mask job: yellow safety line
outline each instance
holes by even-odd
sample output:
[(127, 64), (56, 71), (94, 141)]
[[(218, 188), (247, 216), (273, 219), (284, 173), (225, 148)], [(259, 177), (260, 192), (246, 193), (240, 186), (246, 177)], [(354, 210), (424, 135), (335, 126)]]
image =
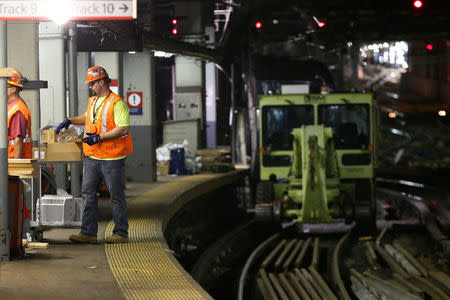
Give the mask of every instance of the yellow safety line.
[[(176, 260), (168, 248), (162, 232), (162, 212), (179, 196), (195, 186), (218, 176), (213, 173), (186, 177), (179, 180), (161, 185), (145, 193), (130, 203), (129, 208), (137, 205), (142, 206), (149, 205), (148, 216), (137, 218), (129, 215), (129, 243), (119, 244), (105, 244), (105, 251), (111, 269), (126, 299), (153, 299), (157, 300), (172, 299), (186, 300), (191, 299), (211, 299), (209, 295), (198, 286)], [(112, 235), (114, 224), (111, 220), (106, 228), (105, 237)]]

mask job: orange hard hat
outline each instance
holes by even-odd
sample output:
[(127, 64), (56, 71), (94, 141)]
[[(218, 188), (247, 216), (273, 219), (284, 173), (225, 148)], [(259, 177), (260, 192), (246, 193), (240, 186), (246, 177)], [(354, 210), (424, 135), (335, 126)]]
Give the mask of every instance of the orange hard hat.
[(24, 78), (20, 72), (18, 70), (11, 68), (13, 75), (9, 78), (7, 80), (7, 84), (23, 88)]
[(98, 80), (102, 78), (109, 78), (109, 77), (106, 71), (103, 67), (97, 66), (92, 66), (94, 67), (90, 67), (87, 72), (86, 80), (85, 84), (89, 84), (91, 82)]

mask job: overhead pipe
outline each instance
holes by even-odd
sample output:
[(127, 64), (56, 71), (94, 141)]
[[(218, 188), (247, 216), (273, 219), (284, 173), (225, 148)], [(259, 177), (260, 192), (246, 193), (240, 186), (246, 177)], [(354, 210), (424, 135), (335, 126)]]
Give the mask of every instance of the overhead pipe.
[(167, 52), (184, 56), (186, 56), (214, 62), (218, 63), (222, 60), (223, 56), (220, 50), (208, 48), (203, 46), (182, 41), (172, 38), (168, 38), (153, 32), (145, 31), (143, 33), (143, 44), (144, 48)]
[[(218, 63), (223, 59), (223, 55), (220, 50), (209, 48), (200, 44), (195, 44), (162, 35), (145, 29), (141, 31), (143, 42), (143, 47), (151, 50), (155, 50), (204, 60)], [(131, 33), (129, 30), (124, 30), (119, 26), (117, 26), (118, 23), (110, 21), (106, 21), (104, 22), (94, 22), (95, 26), (101, 27), (105, 30), (113, 33), (122, 38), (128, 38)]]

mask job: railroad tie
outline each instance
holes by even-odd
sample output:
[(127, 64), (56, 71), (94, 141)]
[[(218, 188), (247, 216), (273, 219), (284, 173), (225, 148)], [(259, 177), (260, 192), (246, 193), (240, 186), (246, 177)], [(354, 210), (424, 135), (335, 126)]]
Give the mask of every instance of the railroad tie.
[(295, 300), (299, 300), (301, 299), (296, 293), (294, 289), (287, 279), (284, 274), (281, 273), (277, 275), (281, 284), (286, 291), (289, 296), (289, 298)]
[(384, 247), (385, 249), (409, 274), (417, 276), (421, 276), (421, 274), (406, 257), (389, 244), (385, 244)]
[(280, 266), (290, 250), (295, 244), (297, 241), (297, 239), (292, 239), (285, 247), (275, 262), (274, 266), (276, 270), (279, 270), (280, 268)]
[(304, 276), (319, 295), (322, 299), (328, 300), (328, 296), (324, 289), (320, 286), (320, 285), (310, 274), (305, 268), (302, 268), (301, 271), (303, 275)]
[(321, 238), (317, 237), (314, 239), (313, 252), (311, 264), (310, 266), (315, 269), (317, 269), (319, 258), (319, 245), (320, 239)]
[(449, 299), (449, 296), (437, 286), (428, 280), (422, 277), (417, 276), (413, 276), (412, 278), (421, 283), (426, 287), (426, 290), (428, 294), (435, 294), (438, 298), (436, 299)]
[(416, 259), (407, 251), (401, 246), (399, 242), (395, 241), (393, 244), (393, 247), (407, 258), (416, 268), (424, 277), (428, 277), (428, 272), (422, 264)]
[(308, 281), (303, 275), (301, 271), (297, 268), (296, 269), (295, 267), (294, 272), (296, 276), (299, 280), (302, 285), (306, 290), (313, 300), (321, 300), (320, 296), (317, 293)]
[(350, 274), (350, 279), (352, 283), (351, 288), (353, 292), (358, 299), (373, 300), (378, 300), (378, 298), (371, 292), (369, 290), (360, 279), (356, 276), (352, 274), (351, 276)]
[(311, 299), (307, 292), (301, 284), (298, 278), (291, 272), (288, 273), (288, 274), (290, 281), (292, 285), (296, 291), (299, 296), (300, 294), (301, 299), (304, 300), (311, 300)]
[(381, 279), (371, 274), (364, 276), (362, 275), (354, 269), (351, 269), (350, 271), (352, 275), (356, 276), (363, 284), (366, 287), (374, 294), (379, 298), (384, 299), (401, 299), (416, 300), (420, 300), (421, 298), (409, 292), (405, 289), (389, 282)]
[(409, 276), (407, 272), (387, 253), (382, 247), (381, 245), (375, 248), (378, 253), (389, 266), (393, 272), (399, 273), (400, 275), (404, 277), (408, 277)]
[(410, 300), (420, 300), (420, 298), (416, 295), (411, 294), (407, 287), (395, 283), (395, 281), (393, 282), (388, 281), (380, 278), (372, 274), (368, 273), (365, 277), (379, 283), (384, 286), (387, 290), (391, 291), (395, 291), (397, 293), (403, 293), (403, 298), (406, 298)]
[(402, 285), (407, 288), (410, 292), (422, 297), (424, 297), (424, 290), (420, 288), (415, 285), (411, 284), (408, 280), (404, 278), (400, 275), (397, 273), (393, 273), (393, 276), (395, 279), (397, 281)]
[(334, 294), (325, 281), (319, 273), (313, 268), (309, 268), (309, 270), (313, 278), (320, 284), (327, 294), (330, 300), (338, 300), (337, 296)]
[(433, 281), (436, 284), (444, 291), (448, 294), (450, 295), (450, 279), (448, 275), (442, 272), (438, 271), (430, 271), (429, 274), (430, 275), (429, 279)]
[(302, 240), (298, 240), (296, 245), (295, 245), (294, 249), (286, 260), (284, 264), (283, 265), (283, 269), (285, 272), (288, 271), (290, 265), (294, 259), (301, 247), (304, 241)]
[(311, 238), (308, 238), (304, 244), (303, 242), (303, 246), (302, 249), (296, 259), (294, 263), (294, 267), (297, 268), (301, 265), (303, 259), (308, 249), (311, 242)]
[(269, 294), (271, 299), (278, 300), (277, 294), (276, 293), (271, 284), (267, 274), (265, 270), (264, 269), (260, 269), (259, 272), (260, 275), (263, 283)]
[(263, 282), (264, 281), (260, 278), (258, 278), (256, 279), (259, 290), (264, 299), (265, 300), (272, 300), (272, 299), (268, 290)]
[(261, 265), (261, 268), (265, 269), (269, 265), (271, 261), (282, 248), (286, 242), (286, 241), (284, 238), (277, 247), (273, 250), (271, 252), (266, 258)]
[(268, 276), (276, 290), (281, 299), (282, 300), (289, 300), (289, 298), (281, 286), (280, 282), (278, 280), (274, 274), (273, 273), (269, 273)]

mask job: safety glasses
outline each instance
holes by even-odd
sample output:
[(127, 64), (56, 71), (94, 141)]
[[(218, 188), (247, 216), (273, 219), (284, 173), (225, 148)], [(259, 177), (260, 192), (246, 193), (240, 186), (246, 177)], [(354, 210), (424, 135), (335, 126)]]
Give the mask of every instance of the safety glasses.
[(89, 87), (93, 87), (95, 84), (96, 83), (100, 81), (101, 80), (97, 80), (95, 81), (89, 82), (88, 85)]

